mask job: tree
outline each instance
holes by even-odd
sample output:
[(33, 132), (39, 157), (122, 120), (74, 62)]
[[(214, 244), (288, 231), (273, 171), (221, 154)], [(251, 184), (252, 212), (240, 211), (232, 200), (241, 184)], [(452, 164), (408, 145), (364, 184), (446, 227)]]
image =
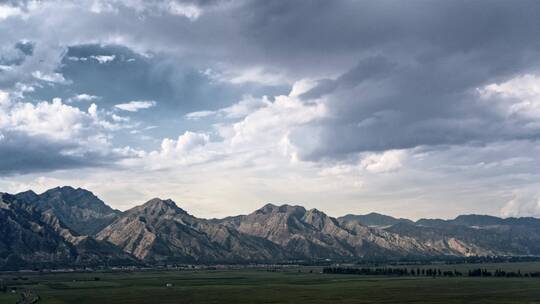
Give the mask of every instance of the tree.
[(5, 281), (6, 280), (0, 279), (0, 292), (6, 293), (7, 291), (7, 285)]

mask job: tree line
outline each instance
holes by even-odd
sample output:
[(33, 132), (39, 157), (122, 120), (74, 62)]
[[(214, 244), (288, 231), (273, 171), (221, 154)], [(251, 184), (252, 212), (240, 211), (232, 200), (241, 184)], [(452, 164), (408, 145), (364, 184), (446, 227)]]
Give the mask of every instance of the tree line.
[(375, 268), (359, 268), (337, 267), (323, 267), (323, 273), (328, 274), (345, 274), (368, 275), (391, 276), (412, 276), (435, 277), (461, 277), (465, 276), (470, 277), (540, 277), (540, 272), (526, 272), (524, 273), (519, 270), (515, 271), (507, 271), (500, 269), (493, 271), (481, 268), (471, 269), (466, 272), (462, 272), (455, 269), (453, 270), (442, 270), (438, 268), (397, 268), (393, 267)]

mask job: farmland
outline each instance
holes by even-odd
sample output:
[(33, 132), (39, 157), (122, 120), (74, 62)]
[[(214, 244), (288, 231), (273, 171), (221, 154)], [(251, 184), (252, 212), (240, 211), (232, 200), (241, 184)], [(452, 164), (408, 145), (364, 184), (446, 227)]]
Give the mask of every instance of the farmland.
[[(35, 273), (31, 274), (7, 273), (0, 276), (8, 286), (8, 292), (0, 294), (0, 303), (15, 303), (20, 297), (20, 292), (24, 290), (30, 291), (40, 297), (39, 303), (178, 303), (396, 303), (537, 303), (540, 299), (540, 278), (443, 278), (346, 275), (322, 274), (320, 267), (298, 267), (282, 269), (245, 269), (158, 271), (59, 273)], [(540, 263), (523, 263), (485, 264), (480, 267), (492, 270), (496, 269), (536, 271), (540, 269)], [(447, 265), (448, 269), (457, 269), (464, 271), (479, 265)], [(16, 292), (10, 293), (11, 288), (16, 288)]]

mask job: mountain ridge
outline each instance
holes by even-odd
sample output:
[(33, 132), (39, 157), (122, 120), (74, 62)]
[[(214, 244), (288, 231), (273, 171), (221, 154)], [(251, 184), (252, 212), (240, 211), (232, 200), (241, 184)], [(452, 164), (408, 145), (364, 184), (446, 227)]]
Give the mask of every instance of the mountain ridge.
[(37, 194), (31, 190), (15, 194), (17, 198), (30, 204), (35, 206), (44, 212), (51, 212), (72, 229), (78, 233), (92, 235), (110, 223), (121, 212), (112, 208), (96, 196), (90, 191), (80, 188), (75, 188), (68, 186), (51, 188), (41, 194)]
[(107, 243), (100, 242), (89, 236), (80, 235), (70, 229), (52, 213), (39, 211), (40, 209), (22, 200), (18, 200), (16, 196), (0, 192), (0, 242), (0, 269), (14, 269), (20, 266), (27, 266), (31, 265), (38, 267), (60, 265), (98, 265), (111, 262), (116, 264), (137, 263), (130, 255)]
[[(116, 220), (97, 234), (97, 239), (108, 241), (122, 248), (142, 260), (154, 261), (188, 262), (229, 261), (248, 261), (271, 260), (276, 253), (276, 248), (264, 240), (247, 236), (243, 237), (236, 231), (231, 231), (225, 226), (203, 219), (196, 218), (177, 206), (172, 200), (163, 200), (156, 198), (126, 211)], [(254, 252), (253, 247), (260, 250), (253, 256), (246, 256), (245, 252)]]
[(38, 194), (30, 190), (13, 195), (0, 194), (0, 219), (6, 236), (23, 235), (35, 241), (28, 243), (15, 237), (0, 239), (0, 269), (16, 259), (18, 265), (31, 264), (32, 251), (39, 253), (43, 261), (60, 264), (71, 264), (125, 262), (152, 264), (175, 263), (271, 263), (295, 260), (351, 260), (374, 259), (381, 260), (447, 257), (488, 256), (540, 256), (540, 218), (500, 218), (492, 216), (468, 214), (451, 219), (422, 219), (415, 221), (373, 213), (362, 215), (348, 215), (336, 218), (318, 210), (290, 204), (266, 204), (250, 213), (218, 219), (204, 219), (193, 216), (170, 199), (153, 198), (142, 204), (122, 212), (113, 209), (88, 190), (69, 187), (57, 187)]
[(348, 214), (344, 216), (338, 217), (338, 220), (345, 221), (357, 221), (366, 225), (376, 227), (381, 227), (390, 226), (400, 222), (412, 222), (411, 220), (403, 218), (397, 218), (390, 216), (374, 212), (362, 215)]

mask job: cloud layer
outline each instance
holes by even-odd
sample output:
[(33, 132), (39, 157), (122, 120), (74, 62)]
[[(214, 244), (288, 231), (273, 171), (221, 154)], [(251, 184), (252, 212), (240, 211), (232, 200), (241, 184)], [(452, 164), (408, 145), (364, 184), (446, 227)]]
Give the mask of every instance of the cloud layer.
[[(463, 2), (433, 1), (219, 1), (163, 0), (150, 2), (129, 0), (55, 1), (12, 1), (0, 4), (0, 185), (7, 189), (63, 183), (91, 187), (120, 206), (130, 206), (141, 196), (169, 195), (208, 216), (247, 211), (265, 201), (296, 201), (337, 213), (378, 211), (410, 217), (445, 216), (471, 212), (511, 215), (538, 215), (536, 188), (539, 184), (537, 151), (540, 111), (540, 22), (538, 1), (485, 1)], [(112, 177), (110, 185), (99, 184), (102, 174)]]

